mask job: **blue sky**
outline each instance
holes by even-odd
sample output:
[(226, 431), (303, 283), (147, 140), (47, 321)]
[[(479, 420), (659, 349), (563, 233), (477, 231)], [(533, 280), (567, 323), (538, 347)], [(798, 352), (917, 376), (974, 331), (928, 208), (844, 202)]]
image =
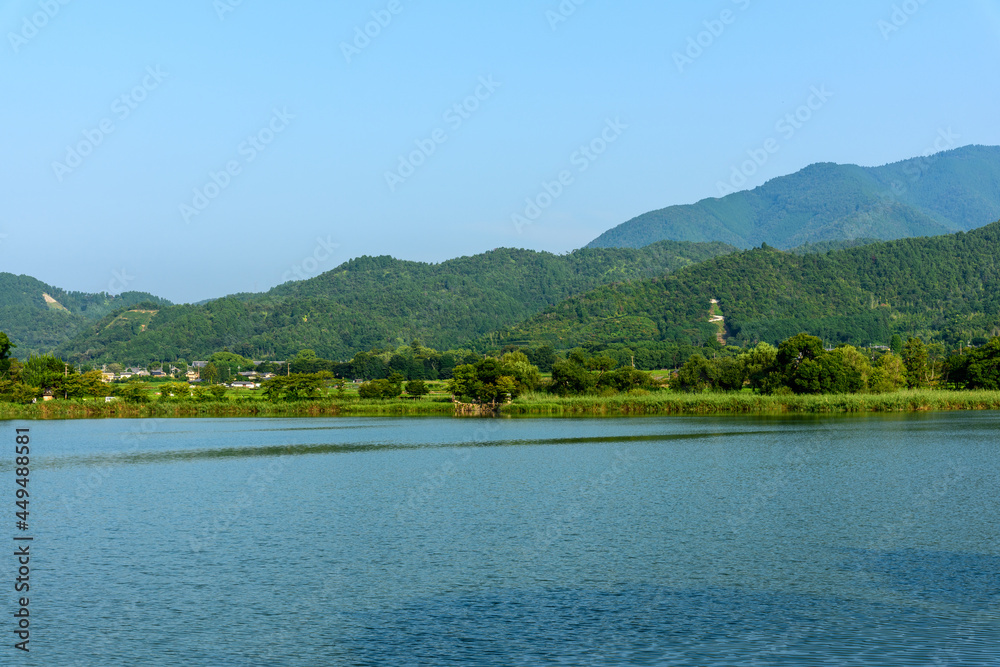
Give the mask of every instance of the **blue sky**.
[[(0, 88), (0, 184), (0, 270), (28, 274), (60, 287), (84, 291), (145, 290), (179, 302), (269, 288), (291, 278), (317, 275), (352, 257), (372, 253), (433, 262), (509, 245), (562, 253), (580, 247), (616, 224), (650, 210), (720, 195), (720, 182), (750, 187), (818, 161), (877, 165), (923, 154), (947, 131), (955, 145), (1000, 143), (999, 2), (983, 0), (847, 0), (836, 3), (763, 2), (759, 0), (676, 2), (578, 0), (498, 3), (411, 0), (264, 2), (260, 0), (180, 0), (170, 3), (63, 0), (32, 0), (0, 3)], [(773, 149), (759, 165), (742, 166), (770, 140)]]

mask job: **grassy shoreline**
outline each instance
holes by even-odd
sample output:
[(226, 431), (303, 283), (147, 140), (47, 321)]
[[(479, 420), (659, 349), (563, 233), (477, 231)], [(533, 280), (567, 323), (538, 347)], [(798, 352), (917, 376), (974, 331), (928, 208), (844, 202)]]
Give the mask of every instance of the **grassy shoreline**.
[(561, 398), (538, 394), (527, 395), (504, 408), (504, 413), (512, 415), (603, 415), (614, 416), (645, 415), (778, 414), (800, 414), (977, 410), (1000, 410), (1000, 391), (907, 390), (886, 394), (844, 394), (776, 396), (759, 395), (747, 392), (690, 394), (671, 392), (656, 393), (643, 396), (619, 395), (608, 397), (573, 397)]
[[(691, 394), (660, 392), (642, 396), (633, 395), (561, 397), (538, 393), (529, 394), (499, 409), (500, 416), (600, 416), (758, 414), (817, 414), (975, 410), (1000, 410), (1000, 391), (913, 390), (886, 394), (804, 395), (796, 396), (763, 396), (745, 392), (726, 394)], [(316, 401), (275, 403), (259, 400), (209, 402), (205, 403), (162, 401), (145, 404), (107, 403), (92, 401), (54, 401), (29, 405), (0, 403), (0, 420), (136, 418), (251, 417), (408, 416), (452, 416), (456, 414), (455, 404), (445, 400), (421, 400), (403, 399), (375, 401), (325, 399)]]

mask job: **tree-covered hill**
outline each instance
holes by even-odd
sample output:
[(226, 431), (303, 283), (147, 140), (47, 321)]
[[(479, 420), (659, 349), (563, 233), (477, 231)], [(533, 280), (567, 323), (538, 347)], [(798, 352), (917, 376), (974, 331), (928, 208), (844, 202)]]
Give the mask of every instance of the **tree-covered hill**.
[(717, 336), (720, 324), (708, 322), (713, 298), (724, 319), (724, 336), (737, 343), (778, 342), (804, 330), (819, 335), (829, 343), (888, 344), (893, 333), (909, 334), (956, 345), (979, 336), (1000, 335), (1000, 222), (966, 233), (883, 242), (822, 254), (796, 254), (765, 247), (720, 257), (661, 278), (606, 286), (569, 299), (481, 344), (548, 344), (558, 348), (644, 342), (703, 345)]
[(736, 250), (720, 243), (661, 242), (642, 249), (585, 249), (562, 255), (525, 250), (503, 249), (435, 264), (401, 261), (386, 256), (357, 258), (313, 279), (285, 284), (261, 295), (241, 294), (203, 304), (164, 307), (141, 322), (115, 313), (101, 320), (77, 338), (57, 349), (60, 355), (73, 361), (142, 361), (204, 358), (223, 348), (253, 358), (286, 358), (306, 347), (329, 359), (348, 359), (357, 351), (418, 340), (437, 349), (448, 349), (523, 320), (559, 301), (605, 284), (661, 275)]
[(867, 237), (884, 240), (968, 231), (1000, 218), (1000, 147), (970, 146), (873, 168), (828, 163), (814, 164), (794, 174), (773, 179), (754, 189), (646, 213), (609, 230), (590, 243), (588, 247), (640, 247), (661, 240), (720, 241), (745, 249), (765, 243), (780, 248)]
[(169, 306), (169, 302), (146, 293), (128, 292), (113, 296), (104, 293), (94, 294), (67, 291), (46, 284), (29, 276), (0, 273), (0, 329), (19, 345), (13, 352), (20, 358), (51, 351), (84, 331), (89, 325), (114, 311), (144, 303)]

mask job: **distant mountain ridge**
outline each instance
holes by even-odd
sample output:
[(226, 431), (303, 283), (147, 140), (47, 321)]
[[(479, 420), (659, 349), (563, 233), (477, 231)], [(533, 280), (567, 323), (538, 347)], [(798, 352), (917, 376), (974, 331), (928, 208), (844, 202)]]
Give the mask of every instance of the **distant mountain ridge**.
[(816, 163), (788, 176), (775, 178), (754, 189), (646, 213), (605, 232), (585, 247), (639, 247), (662, 240), (691, 241), (719, 241), (744, 249), (766, 244), (783, 249), (810, 244), (868, 238), (881, 240), (946, 234), (978, 228), (1000, 218), (1000, 146), (967, 146), (925, 157), (915, 158), (878, 167)]
[[(287, 283), (262, 294), (239, 294), (199, 304), (177, 306), (150, 294), (134, 292), (114, 296), (65, 291), (29, 277), (0, 272), (0, 326), (18, 345), (18, 356), (51, 351), (76, 362), (194, 360), (225, 348), (250, 357), (284, 358), (306, 347), (329, 358), (344, 359), (359, 351), (417, 340), (438, 349), (520, 338), (563, 344), (617, 340), (699, 340), (714, 329), (698, 315), (705, 299), (720, 298), (730, 331), (739, 342), (772, 338), (772, 333), (828, 323), (849, 337), (857, 332), (888, 332), (888, 310), (866, 308), (843, 320), (849, 301), (813, 301), (806, 284), (779, 273), (799, 266), (800, 279), (817, 278), (833, 295), (849, 288), (854, 298), (889, 302), (869, 286), (855, 285), (849, 272), (833, 278), (805, 270), (823, 257), (878, 257), (886, 253), (881, 240), (909, 236), (935, 237), (978, 227), (1000, 217), (1000, 147), (971, 146), (875, 168), (819, 163), (746, 192), (646, 214), (605, 233), (586, 248), (563, 255), (507, 248), (433, 264), (363, 256), (309, 280)], [(752, 298), (727, 298), (729, 269), (743, 271), (739, 279), (760, 286), (779, 280), (788, 294), (804, 290), (803, 310), (774, 297), (758, 312)], [(763, 273), (746, 268), (747, 259), (721, 257), (761, 244), (791, 249), (791, 253), (761, 253)], [(914, 274), (931, 271), (946, 253), (926, 252), (925, 239), (913, 239), (927, 266), (905, 259), (905, 270)], [(648, 286), (681, 282), (698, 275), (697, 294), (661, 293)], [(602, 294), (611, 298), (622, 317), (589, 318), (592, 309), (603, 313)], [(655, 300), (629, 316), (631, 292), (643, 292)], [(938, 313), (962, 312), (961, 300), (943, 298)], [(687, 239), (648, 241), (663, 232)], [(948, 276), (950, 282), (963, 285), (968, 276)], [(893, 326), (908, 315), (897, 309)], [(868, 271), (863, 261), (850, 270)]]
[(0, 331), (5, 331), (18, 346), (13, 352), (19, 357), (49, 352), (73, 338), (94, 322), (117, 310), (145, 303), (161, 306), (170, 305), (170, 301), (142, 292), (127, 292), (116, 295), (101, 293), (94, 294), (64, 290), (47, 284), (29, 276), (0, 273)]
[[(551, 345), (555, 347), (666, 344), (699, 346), (723, 333), (730, 341), (745, 345), (763, 341), (775, 343), (803, 331), (822, 336), (828, 343), (887, 344), (893, 334), (938, 340), (955, 347), (977, 337), (1000, 335), (1000, 221), (972, 231), (926, 238), (901, 239), (823, 253), (798, 254), (765, 247), (724, 255), (659, 278), (605, 286), (565, 300), (520, 324), (498, 333), (480, 345)], [(724, 332), (710, 318), (709, 309), (718, 306), (724, 319)]]
[(606, 284), (659, 276), (736, 250), (722, 243), (698, 244), (666, 241), (638, 249), (582, 249), (563, 255), (516, 249), (501, 249), (435, 264), (405, 261), (386, 256), (356, 258), (310, 280), (286, 283), (263, 294), (237, 294), (201, 305), (164, 306), (154, 314), (110, 313), (55, 350), (61, 357), (77, 362), (119, 361), (128, 363), (201, 359), (224, 349), (253, 358), (284, 359), (307, 347), (330, 359), (349, 359), (355, 352), (419, 341), (442, 350), (459, 346), (497, 329), (514, 324), (566, 298)]

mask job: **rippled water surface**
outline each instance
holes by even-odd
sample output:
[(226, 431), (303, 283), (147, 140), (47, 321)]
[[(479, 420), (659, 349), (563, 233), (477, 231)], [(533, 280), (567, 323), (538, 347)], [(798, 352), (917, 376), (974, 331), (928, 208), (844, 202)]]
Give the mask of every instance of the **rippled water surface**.
[[(12, 443), (14, 427), (32, 428), (32, 650), (27, 665), (1000, 665), (1000, 414), (987, 412), (824, 418), (693, 418), (542, 420), (373, 419), (68, 421), (3, 424)], [(14, 478), (9, 459), (2, 460), (0, 479)], [(2, 616), (9, 619), (14, 596), (4, 594)]]

